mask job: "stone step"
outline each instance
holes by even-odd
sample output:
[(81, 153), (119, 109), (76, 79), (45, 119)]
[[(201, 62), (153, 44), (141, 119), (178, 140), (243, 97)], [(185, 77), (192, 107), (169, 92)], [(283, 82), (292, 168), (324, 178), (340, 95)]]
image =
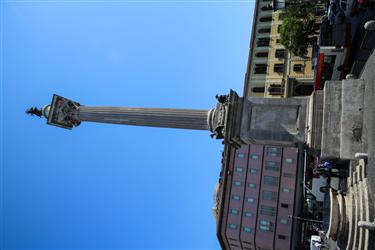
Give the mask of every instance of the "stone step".
[(359, 160), (359, 164), (361, 167), (360, 171), (361, 179), (363, 179), (367, 177), (366, 168), (365, 160), (361, 159)]
[[(354, 211), (352, 220), (353, 224), (353, 232), (354, 230), (353, 236), (353, 240), (352, 249), (358, 249), (359, 233), (358, 226), (358, 219), (359, 207), (360, 207), (359, 203), (357, 187), (356, 182), (353, 186), (352, 191), (354, 192), (352, 192), (354, 199), (354, 207), (353, 205)], [(354, 176), (356, 176), (356, 172), (354, 172)]]
[[(365, 220), (365, 209), (366, 205), (365, 203), (365, 199), (363, 183), (362, 181), (358, 183), (357, 188), (357, 198), (359, 201), (359, 208), (358, 206), (359, 212), (358, 211), (357, 214), (358, 221), (361, 221)], [(358, 228), (358, 223), (357, 221), (356, 227), (357, 225), (357, 231), (359, 231), (358, 244), (358, 249), (364, 249), (365, 241), (365, 231), (363, 228), (359, 227)], [(359, 167), (362, 168), (362, 167), (363, 166)]]
[(350, 188), (348, 193), (346, 197), (345, 196), (346, 202), (346, 203), (347, 223), (347, 230), (348, 234), (346, 250), (351, 250), (353, 245), (354, 233), (354, 227), (355, 229), (354, 221), (355, 203), (354, 199), (353, 192), (352, 188)]
[[(367, 222), (373, 221), (373, 219), (370, 213), (370, 201), (368, 191), (368, 180), (365, 178), (364, 178), (361, 184), (362, 184), (363, 197), (364, 201), (363, 206), (364, 216), (364, 221), (369, 221)], [(364, 250), (369, 249), (369, 233), (370, 233), (368, 229), (363, 229), (364, 231)]]

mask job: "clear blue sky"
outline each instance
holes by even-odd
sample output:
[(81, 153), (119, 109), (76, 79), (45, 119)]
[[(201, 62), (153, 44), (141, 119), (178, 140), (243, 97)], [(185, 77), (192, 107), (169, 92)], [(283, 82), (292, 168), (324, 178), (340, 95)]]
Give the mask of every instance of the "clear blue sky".
[(45, 125), (45, 120), (25, 115), (24, 111), (31, 106), (40, 106), (50, 103), (52, 95), (56, 93), (86, 105), (136, 106), (150, 107), (211, 108), (215, 105), (215, 95), (227, 93), (231, 87), (242, 94), (243, 84), (247, 61), (254, 1), (34, 1), (2, 1), (1, 6), (1, 173), (1, 249), (37, 249), (108, 248), (129, 249), (140, 248), (169, 249), (184, 248), (219, 249), (215, 231), (215, 221), (211, 212), (214, 188), (219, 176), (222, 145), (209, 137), (209, 132), (85, 123), (71, 131)]

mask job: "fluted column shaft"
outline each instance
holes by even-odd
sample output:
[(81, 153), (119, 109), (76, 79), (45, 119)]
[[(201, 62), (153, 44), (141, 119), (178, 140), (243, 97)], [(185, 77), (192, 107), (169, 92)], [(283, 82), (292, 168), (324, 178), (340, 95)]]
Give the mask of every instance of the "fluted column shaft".
[(187, 109), (152, 108), (139, 108), (117, 107), (98, 107), (80, 106), (77, 113), (78, 118), (80, 121), (84, 121), (106, 123), (110, 123), (130, 125), (172, 128), (186, 129), (203, 130), (209, 130), (208, 119), (209, 110)]

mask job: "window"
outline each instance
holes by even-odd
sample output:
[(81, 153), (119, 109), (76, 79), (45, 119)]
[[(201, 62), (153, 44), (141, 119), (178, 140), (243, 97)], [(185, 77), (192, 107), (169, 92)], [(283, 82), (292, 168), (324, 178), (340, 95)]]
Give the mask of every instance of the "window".
[(276, 39), (276, 43), (279, 44), (280, 44), (280, 39)]
[(241, 185), (241, 181), (234, 181), (234, 186), (240, 187)]
[(265, 185), (276, 186), (278, 185), (278, 177), (270, 176), (264, 176), (263, 181), (263, 182)]
[(286, 240), (286, 236), (284, 235), (278, 235), (278, 239)]
[(270, 222), (266, 220), (260, 220), (259, 227), (260, 230), (265, 231), (269, 231), (273, 232), (274, 228), (274, 223)]
[(232, 199), (235, 200), (240, 200), (240, 196), (238, 195), (232, 195)]
[(291, 192), (290, 191), (290, 189), (288, 188), (282, 188), (282, 192), (287, 193)]
[(286, 16), (282, 13), (280, 13), (278, 18), (280, 21), (284, 19), (283, 18)]
[(256, 55), (256, 57), (268, 57), (268, 52), (258, 52), (254, 55)]
[(274, 72), (278, 73), (282, 73), (284, 69), (284, 64), (274, 64)]
[(253, 87), (252, 90), (253, 93), (264, 93), (265, 88), (263, 87)]
[(288, 220), (284, 218), (282, 218), (279, 220), (280, 224), (286, 224), (284, 225), (288, 224)]
[[(266, 150), (266, 155), (269, 156), (279, 156), (281, 152), (280, 148), (274, 147), (267, 147)], [(277, 65), (276, 63), (275, 65)]]
[(237, 167), (239, 166), (235, 167), (235, 171), (238, 172), (243, 172), (243, 168), (241, 167)]
[(253, 230), (249, 227), (246, 227), (246, 225), (243, 229), (243, 231), (247, 233), (251, 233), (252, 231)]
[(277, 193), (276, 192), (268, 191), (262, 191), (262, 199), (265, 200), (271, 201), (275, 201), (277, 197)]
[(260, 159), (259, 158), (259, 155), (255, 154), (251, 154), (251, 159), (256, 160)]
[(269, 46), (270, 40), (270, 38), (258, 38), (257, 42), (257, 46), (260, 47), (265, 47)]
[(273, 9), (272, 5), (268, 4), (270, 5), (268, 5), (261, 7), (261, 10), (264, 11), (272, 10)]
[(266, 161), (265, 164), (265, 169), (271, 171), (279, 171), (279, 163), (277, 162), (270, 161)]
[(250, 183), (249, 182), (248, 187), (252, 189), (256, 188), (256, 184), (252, 183)]
[(283, 173), (283, 177), (288, 178), (292, 178), (293, 176), (293, 174), (289, 173)]
[(250, 168), (250, 173), (253, 174), (257, 174), (258, 170), (253, 168)]
[(271, 84), (269, 88), (268, 86), (268, 91), (270, 95), (282, 95), (283, 93), (283, 87), (282, 89), (281, 85), (275, 84)]
[(259, 30), (258, 28), (258, 33), (262, 33), (262, 34), (266, 33), (270, 33), (271, 29), (269, 28), (260, 28)]
[(295, 64), (293, 67), (293, 71), (296, 72), (302, 72), (303, 70), (303, 65), (301, 64)]
[(237, 229), (237, 225), (235, 224), (230, 224), (227, 226), (231, 229), (237, 230), (235, 229)]
[(261, 22), (268, 22), (272, 21), (272, 16), (264, 16), (266, 17), (262, 17), (258, 20)]
[(276, 209), (277, 208), (269, 206), (263, 205), (261, 205), (260, 213), (264, 215), (273, 216), (275, 215)]
[(281, 203), (281, 207), (284, 208), (288, 208), (289, 207), (288, 204), (284, 203)]
[(247, 200), (248, 203), (253, 203), (254, 202), (254, 198), (250, 197), (248, 197)]
[(245, 154), (241, 153), (238, 153), (237, 156), (237, 158), (245, 158)]
[[(254, 70), (254, 74), (265, 74), (267, 71), (267, 65), (265, 64), (256, 64)], [(263, 90), (262, 92), (264, 92), (264, 88), (263, 86), (261, 89), (258, 90)], [(256, 87), (254, 87), (253, 90), (254, 93), (256, 91), (254, 91)]]
[(276, 49), (275, 53), (275, 57), (281, 59), (285, 58), (285, 49)]
[(238, 210), (236, 209), (231, 209), (231, 212), (230, 213), (234, 215), (238, 215)]
[(245, 212), (244, 215), (246, 217), (252, 217), (252, 213), (250, 212)]
[(293, 159), (291, 158), (287, 158), (286, 157), (285, 162), (289, 164), (293, 163)]

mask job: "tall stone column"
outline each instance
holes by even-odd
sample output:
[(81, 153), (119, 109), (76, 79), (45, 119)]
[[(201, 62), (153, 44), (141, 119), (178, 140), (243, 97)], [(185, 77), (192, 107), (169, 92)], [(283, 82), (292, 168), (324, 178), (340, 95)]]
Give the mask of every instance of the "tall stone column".
[(242, 109), (242, 101), (234, 91), (231, 91), (229, 95), (216, 96), (218, 102), (215, 108), (211, 109), (184, 109), (162, 108), (145, 108), (86, 106), (58, 95), (54, 95), (51, 104), (44, 106), (41, 110), (35, 107), (26, 111), (26, 113), (40, 117), (44, 116), (47, 120), (47, 124), (56, 126), (67, 129), (71, 129), (81, 124), (81, 122), (92, 122), (143, 126), (184, 129), (203, 130), (207, 130), (211, 131), (211, 137), (218, 139), (224, 139), (225, 143), (229, 143), (236, 147), (240, 147), (242, 141), (239, 137), (239, 132), (240, 120)]
[(190, 109), (153, 108), (140, 108), (118, 107), (98, 107), (80, 106), (77, 111), (77, 118), (82, 121), (130, 125), (171, 128), (203, 130), (209, 130), (207, 119), (210, 110)]

